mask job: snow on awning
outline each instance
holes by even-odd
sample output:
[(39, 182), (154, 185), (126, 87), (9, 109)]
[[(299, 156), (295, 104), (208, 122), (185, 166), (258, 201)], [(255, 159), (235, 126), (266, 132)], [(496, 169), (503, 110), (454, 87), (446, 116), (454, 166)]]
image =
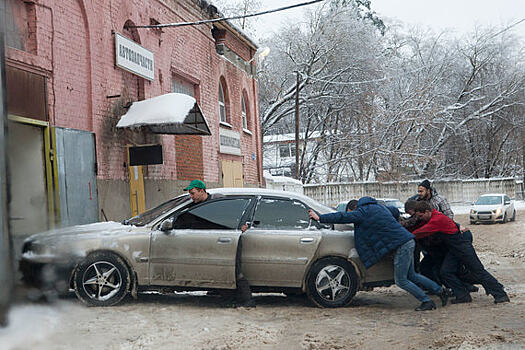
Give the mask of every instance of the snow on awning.
[(163, 134), (202, 135), (212, 135), (204, 116), (199, 106), (194, 98), (188, 95), (177, 93), (169, 93), (141, 101), (133, 102), (127, 113), (123, 115), (117, 124), (117, 128), (136, 128), (145, 127), (150, 129), (152, 133)]

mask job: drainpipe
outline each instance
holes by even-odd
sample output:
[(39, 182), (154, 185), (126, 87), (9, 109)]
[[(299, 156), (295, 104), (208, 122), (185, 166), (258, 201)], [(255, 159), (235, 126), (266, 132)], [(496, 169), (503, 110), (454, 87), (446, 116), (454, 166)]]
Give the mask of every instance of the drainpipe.
[(5, 76), (5, 56), (4, 37), (3, 20), (0, 26), (0, 187), (0, 268), (0, 303), (0, 327), (7, 326), (7, 317), (12, 295), (13, 282), (10, 239), (8, 225), (8, 197), (7, 195), (8, 183), (6, 167), (6, 155), (7, 117), (6, 95)]

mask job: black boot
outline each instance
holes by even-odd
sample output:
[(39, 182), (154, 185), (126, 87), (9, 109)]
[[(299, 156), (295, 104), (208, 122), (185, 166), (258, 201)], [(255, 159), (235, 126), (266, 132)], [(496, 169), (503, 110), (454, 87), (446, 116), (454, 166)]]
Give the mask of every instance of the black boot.
[(505, 292), (505, 294), (498, 296), (494, 298), (494, 303), (496, 304), (501, 303), (510, 302), (510, 300), (507, 294)]
[(436, 306), (434, 302), (430, 300), (430, 301), (423, 302), (420, 306), (415, 309), (415, 311), (427, 311), (436, 309)]
[(442, 306), (446, 306), (448, 300), (450, 295), (450, 291), (446, 288), (445, 289), (443, 286), (442, 291), (439, 295), (440, 301), (441, 299)]
[(255, 301), (252, 296), (251, 290), (247, 279), (242, 275), (238, 276), (237, 283), (236, 299), (237, 301), (236, 305), (240, 307), (256, 307)]
[(451, 304), (455, 304), (468, 303), (472, 302), (472, 298), (471, 298), (470, 294), (466, 293), (463, 297), (460, 298), (456, 297), (453, 301), (452, 299)]

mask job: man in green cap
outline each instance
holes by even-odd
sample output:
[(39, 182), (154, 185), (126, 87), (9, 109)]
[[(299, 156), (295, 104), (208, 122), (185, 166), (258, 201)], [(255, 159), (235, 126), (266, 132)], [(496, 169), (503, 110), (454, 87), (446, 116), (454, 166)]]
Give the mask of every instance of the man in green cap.
[(200, 180), (196, 179), (191, 181), (189, 185), (185, 188), (184, 189), (185, 191), (189, 191), (189, 194), (194, 204), (197, 204), (205, 201), (211, 199), (211, 197), (206, 191), (206, 186), (204, 182)]
[[(255, 307), (255, 304), (248, 281), (242, 273), (241, 270), (241, 265), (242, 237), (239, 237), (238, 245), (236, 255), (236, 276), (237, 288), (235, 297), (237, 301), (236, 306)], [(192, 206), (209, 200), (222, 197), (222, 195), (218, 195), (216, 194), (212, 195), (206, 192), (206, 186), (203, 181), (196, 179), (191, 181), (189, 185), (184, 190), (189, 192), (189, 194), (193, 202)], [(242, 233), (244, 233), (248, 227), (246, 224), (241, 229)], [(209, 294), (214, 295), (215, 291)]]

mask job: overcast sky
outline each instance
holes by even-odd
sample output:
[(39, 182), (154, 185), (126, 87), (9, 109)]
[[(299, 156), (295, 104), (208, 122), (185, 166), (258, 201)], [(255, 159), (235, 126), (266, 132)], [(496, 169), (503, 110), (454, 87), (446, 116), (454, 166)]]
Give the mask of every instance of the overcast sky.
[[(428, 26), (438, 32), (445, 29), (455, 31), (460, 35), (465, 34), (472, 30), (476, 24), (483, 25), (491, 25), (502, 28), (525, 18), (525, 0), (371, 0), (371, 8), (384, 19), (390, 18), (397, 19), (407, 24), (419, 24)], [(257, 24), (258, 36), (264, 36), (264, 32), (278, 27), (284, 22), (297, 21), (302, 17), (304, 8), (311, 8), (316, 5), (309, 6), (261, 16)], [(271, 9), (299, 3), (307, 0), (262, 0), (262, 10)], [(513, 27), (512, 31), (521, 36), (525, 41), (525, 21)]]

